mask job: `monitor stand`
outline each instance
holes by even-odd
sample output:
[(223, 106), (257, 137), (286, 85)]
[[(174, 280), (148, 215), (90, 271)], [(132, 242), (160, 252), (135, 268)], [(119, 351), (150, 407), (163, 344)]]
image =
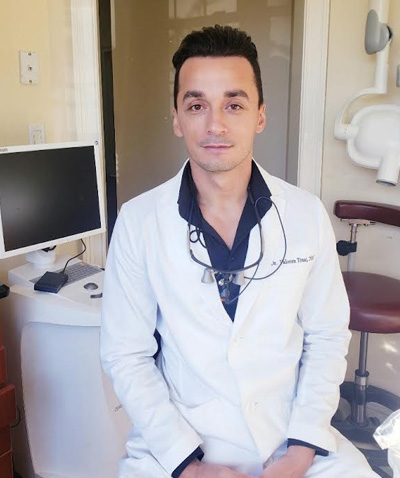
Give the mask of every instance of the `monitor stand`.
[(35, 268), (40, 269), (46, 269), (52, 266), (56, 261), (56, 254), (55, 249), (49, 250), (45, 250), (41, 250), (30, 252), (25, 255), (25, 258), (27, 262), (32, 264)]

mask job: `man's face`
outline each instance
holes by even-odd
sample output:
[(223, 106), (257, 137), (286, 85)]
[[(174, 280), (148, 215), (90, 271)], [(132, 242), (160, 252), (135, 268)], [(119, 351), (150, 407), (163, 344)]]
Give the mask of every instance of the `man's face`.
[(183, 136), (191, 161), (204, 170), (210, 172), (230, 171), (246, 161), (251, 162), (255, 134), (261, 132), (265, 126), (265, 105), (258, 106), (259, 99), (252, 67), (248, 60), (242, 57), (193, 57), (185, 61), (181, 68), (179, 76), (179, 91), (177, 99), (177, 110), (174, 110), (174, 132), (179, 138)]

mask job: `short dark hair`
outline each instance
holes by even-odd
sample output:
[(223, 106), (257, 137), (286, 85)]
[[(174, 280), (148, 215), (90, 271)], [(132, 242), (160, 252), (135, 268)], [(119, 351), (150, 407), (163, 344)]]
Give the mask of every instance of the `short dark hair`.
[(174, 105), (177, 109), (177, 99), (179, 88), (179, 73), (184, 62), (191, 57), (225, 57), (234, 56), (243, 57), (247, 59), (251, 65), (254, 73), (256, 86), (258, 91), (259, 101), (259, 107), (263, 102), (263, 95), (261, 75), (256, 46), (252, 41), (250, 36), (245, 32), (230, 26), (216, 25), (212, 27), (204, 27), (198, 31), (193, 31), (183, 39), (178, 49), (173, 56), (172, 62), (175, 69), (174, 90)]

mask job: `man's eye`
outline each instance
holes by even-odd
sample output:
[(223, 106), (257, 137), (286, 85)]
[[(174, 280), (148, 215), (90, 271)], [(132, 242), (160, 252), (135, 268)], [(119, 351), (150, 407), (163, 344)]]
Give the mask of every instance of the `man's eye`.
[(200, 111), (202, 109), (202, 105), (198, 104), (195, 104), (189, 107), (190, 112), (191, 111)]
[(232, 104), (228, 106), (230, 107), (229, 108), (232, 110), (237, 111), (243, 109), (239, 104)]

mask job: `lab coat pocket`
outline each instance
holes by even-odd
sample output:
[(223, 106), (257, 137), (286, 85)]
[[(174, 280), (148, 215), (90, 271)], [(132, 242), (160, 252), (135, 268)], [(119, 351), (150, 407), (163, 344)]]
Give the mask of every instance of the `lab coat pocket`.
[(275, 272), (267, 279), (270, 287), (288, 287), (294, 284), (300, 285), (305, 283), (315, 260), (315, 253), (309, 251), (304, 253), (304, 251), (289, 255), (283, 260), (282, 264), (278, 267), (280, 261), (274, 261), (273, 264), (275, 268)]
[(187, 369), (182, 358), (177, 356), (171, 355), (169, 358), (169, 365), (167, 368), (165, 361), (163, 361), (162, 371), (169, 390), (171, 400), (176, 404), (181, 404), (189, 409), (194, 409), (213, 400), (216, 396), (205, 383)]
[(193, 407), (189, 407), (179, 401), (175, 401), (175, 405), (186, 420), (200, 435), (207, 436), (217, 436), (216, 431), (221, 428), (221, 404), (219, 398), (214, 398), (200, 405)]
[(296, 289), (301, 289), (305, 286), (309, 272), (311, 268), (308, 264), (304, 264), (300, 265), (295, 264), (290, 266), (282, 265), (280, 269), (277, 270), (275, 274), (272, 275), (266, 279), (267, 284), (267, 288), (275, 289), (278, 288), (282, 290), (292, 291)]
[(181, 403), (177, 402), (175, 404), (182, 415), (187, 421), (191, 425), (207, 444), (207, 440), (216, 439), (222, 443), (226, 443), (246, 449), (253, 449), (254, 443), (249, 432), (242, 410), (238, 407), (220, 398), (215, 398), (195, 407), (187, 407)]

